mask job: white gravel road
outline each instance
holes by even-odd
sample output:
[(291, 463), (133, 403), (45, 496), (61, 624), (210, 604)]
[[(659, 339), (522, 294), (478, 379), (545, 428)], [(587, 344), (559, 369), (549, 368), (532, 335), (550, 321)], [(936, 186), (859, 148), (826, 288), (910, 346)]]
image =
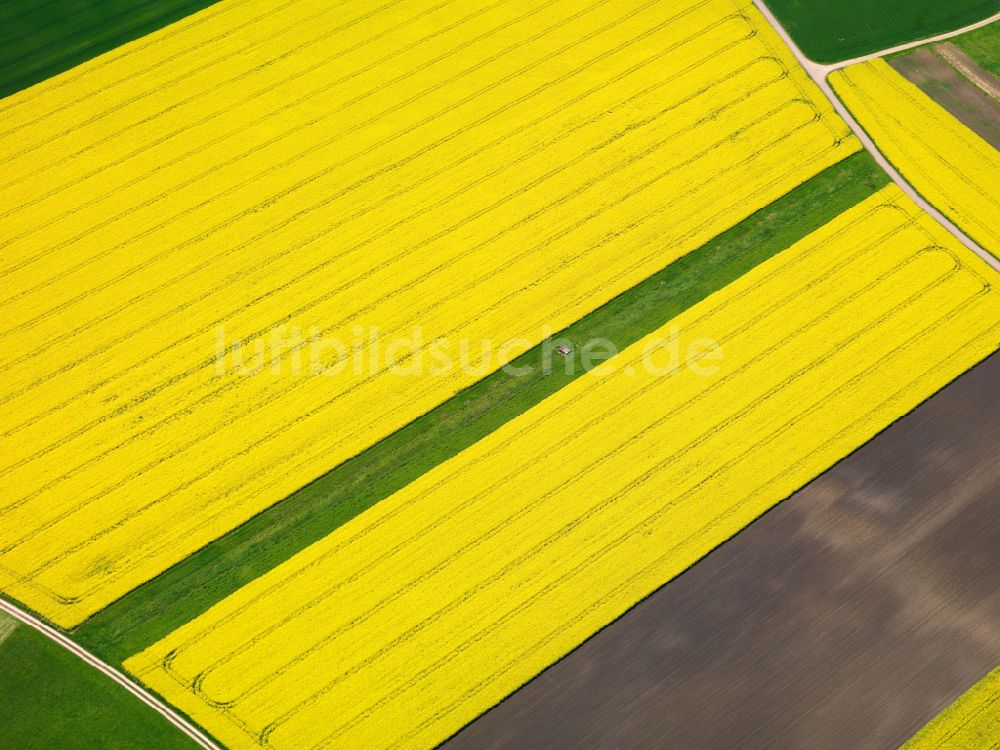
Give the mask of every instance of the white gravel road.
[(1000, 272), (1000, 261), (970, 238), (938, 210), (930, 204), (910, 185), (884, 155), (836, 95), (827, 81), (828, 75), (835, 70), (896, 52), (930, 43), (944, 40), (981, 27), (1000, 19), (1000, 14), (951, 32), (903, 45), (832, 65), (819, 64), (807, 58), (777, 19), (763, 0), (753, 0), (756, 6), (793, 52), (797, 59), (876, 161), (890, 176), (899, 187), (925, 211), (970, 250), (980, 257), (995, 270)]

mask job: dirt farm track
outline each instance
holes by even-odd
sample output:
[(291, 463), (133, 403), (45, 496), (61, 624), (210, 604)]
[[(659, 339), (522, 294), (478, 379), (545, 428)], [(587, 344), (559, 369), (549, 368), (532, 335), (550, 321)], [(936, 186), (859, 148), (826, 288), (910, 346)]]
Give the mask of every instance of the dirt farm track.
[(737, 738), (740, 748), (894, 749), (1000, 662), (1000, 593), (994, 583), (1000, 564), (1000, 464), (993, 453), (1000, 428), (1000, 405), (995, 396), (1000, 377), (1000, 355), (995, 355), (632, 610), (444, 745), (448, 750), (526, 747), (666, 747), (731, 748)]

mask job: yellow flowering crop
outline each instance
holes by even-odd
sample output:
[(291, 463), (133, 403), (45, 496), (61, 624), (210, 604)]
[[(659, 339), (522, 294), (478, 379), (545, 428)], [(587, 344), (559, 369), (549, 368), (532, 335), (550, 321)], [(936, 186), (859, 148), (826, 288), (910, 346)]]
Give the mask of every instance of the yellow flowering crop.
[[(233, 748), (428, 748), (452, 733), (999, 346), (1000, 296), (984, 278), (993, 273), (891, 186), (613, 358), (605, 370), (591, 372), (126, 662), (126, 667)], [(673, 344), (706, 349), (703, 338), (721, 346), (722, 361), (677, 359)]]
[(983, 247), (996, 255), (1000, 255), (1000, 153), (894, 70), (884, 60), (878, 59), (835, 72), (830, 80), (838, 94), (886, 156), (921, 195)]
[[(73, 626), (114, 599), (464, 388), (500, 364), (489, 351), (483, 366), (401, 377), (381, 364), (293, 372), (304, 341), (315, 335), (346, 347), (325, 352), (324, 366), (345, 358), (376, 330), (381, 340), (423, 338), (408, 351), (424, 354), (433, 342), (518, 341), (517, 354), (685, 254), (858, 147), (745, 0), (413, 0), (375, 3), (359, 0), (229, 0), (0, 104), (2, 288), (0, 292), (3, 434), (0, 438), (0, 587), (64, 626)], [(267, 366), (253, 377), (215, 354), (240, 342), (244, 365), (267, 347)]]
[(902, 750), (984, 750), (995, 747), (1000, 735), (1000, 667), (998, 667), (934, 719), (904, 746)]

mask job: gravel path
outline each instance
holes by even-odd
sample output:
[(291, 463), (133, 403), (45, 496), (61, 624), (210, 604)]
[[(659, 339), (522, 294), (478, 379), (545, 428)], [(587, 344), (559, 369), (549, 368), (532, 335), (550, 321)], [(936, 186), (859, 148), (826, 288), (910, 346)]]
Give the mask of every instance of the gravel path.
[(826, 77), (833, 71), (857, 63), (863, 62), (896, 52), (953, 37), (1000, 19), (1000, 14), (980, 22), (949, 33), (915, 42), (832, 65), (823, 65), (814, 62), (805, 56), (771, 11), (763, 0), (753, 0), (757, 7), (790, 48), (800, 63), (876, 161), (890, 176), (899, 187), (926, 212), (970, 250), (981, 258), (996, 271), (1000, 272), (1000, 260), (981, 247), (921, 196), (903, 177), (884, 155), (833, 91)]
[(123, 674), (100, 660), (56, 630), (4, 600), (0, 599), (0, 610), (21, 623), (36, 630), (65, 648), (127, 690), (162, 716), (195, 742), (198, 746), (207, 750), (220, 750), (217, 746), (199, 730), (163, 703), (132, 682)]

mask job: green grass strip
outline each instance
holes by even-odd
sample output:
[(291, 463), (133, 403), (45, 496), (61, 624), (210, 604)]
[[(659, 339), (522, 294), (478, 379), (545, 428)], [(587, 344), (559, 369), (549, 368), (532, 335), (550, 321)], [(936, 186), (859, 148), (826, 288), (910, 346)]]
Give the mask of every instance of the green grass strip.
[(8, 96), (126, 43), (142, 37), (215, 3), (218, 0), (9, 0), (0, 5), (0, 97)]
[[(155, 642), (237, 590), (552, 394), (583, 372), (567, 373), (560, 359), (547, 375), (542, 366), (545, 346), (538, 346), (512, 364), (532, 367), (532, 374), (518, 376), (498, 371), (214, 542), (94, 616), (76, 631), (76, 641), (115, 664)], [(827, 170), (711, 242), (628, 291), (558, 334), (578, 352), (585, 343), (600, 338), (608, 340), (620, 351), (811, 232), (884, 186), (889, 180), (866, 153), (859, 153)]]
[(100, 748), (104, 750), (131, 750), (137, 748), (154, 748), (158, 750), (193, 749), (196, 745), (160, 716), (120, 686), (35, 630), (18, 624), (0, 612), (0, 747), (22, 750), (36, 750)]
[(993, 75), (1000, 78), (1000, 22), (995, 22), (979, 29), (969, 32), (951, 40), (977, 62)]

